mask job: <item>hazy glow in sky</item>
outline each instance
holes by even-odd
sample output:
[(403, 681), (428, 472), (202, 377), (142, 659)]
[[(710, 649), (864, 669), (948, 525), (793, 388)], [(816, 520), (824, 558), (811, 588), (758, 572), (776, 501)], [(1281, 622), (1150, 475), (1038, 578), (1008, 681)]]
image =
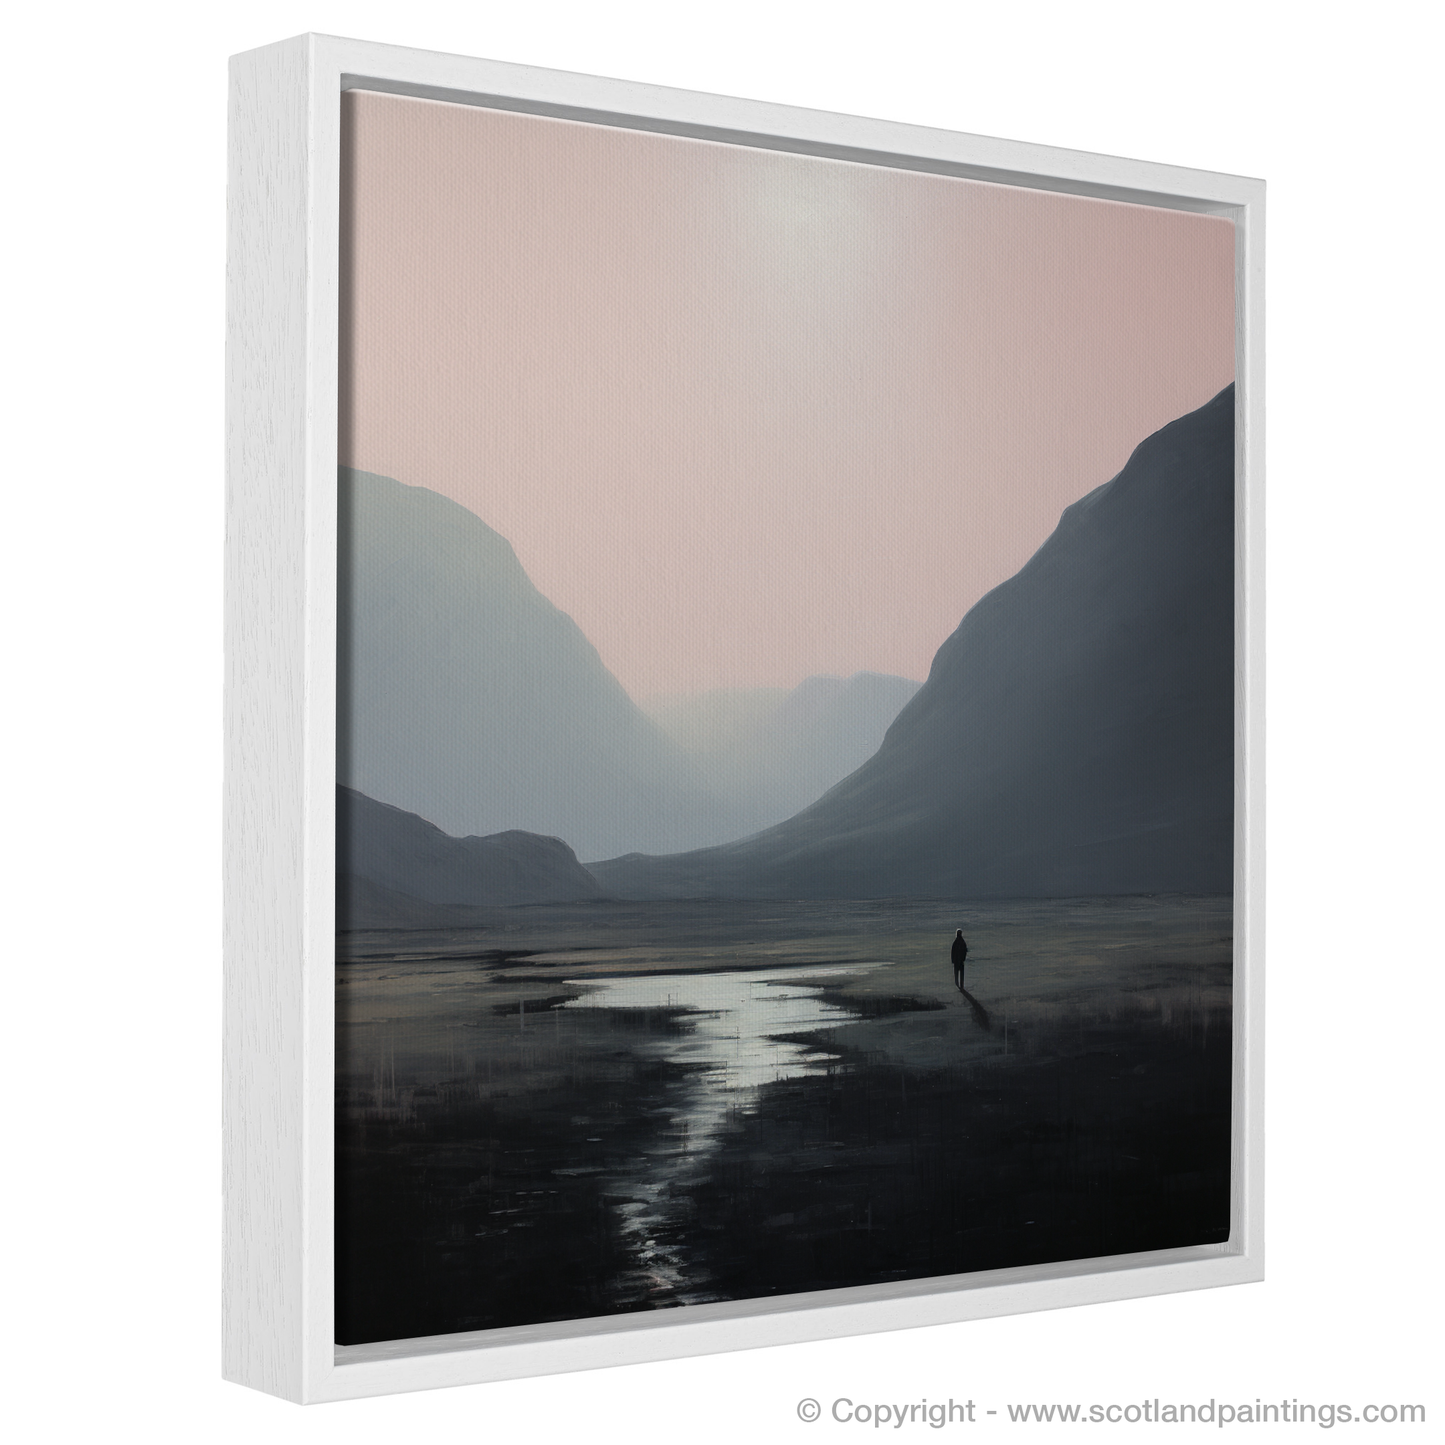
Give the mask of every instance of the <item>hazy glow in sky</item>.
[(1054, 527), (1061, 509), (1117, 472), (1142, 437), (1211, 397), (1234, 377), (1233, 225), (1220, 219), (355, 90), (345, 95), (342, 462), (452, 496), (507, 538), (540, 591), (574, 618), (633, 696), (738, 686), (791, 685), (811, 674), (875, 670), (923, 679), (937, 647), (980, 595), (1016, 571)]

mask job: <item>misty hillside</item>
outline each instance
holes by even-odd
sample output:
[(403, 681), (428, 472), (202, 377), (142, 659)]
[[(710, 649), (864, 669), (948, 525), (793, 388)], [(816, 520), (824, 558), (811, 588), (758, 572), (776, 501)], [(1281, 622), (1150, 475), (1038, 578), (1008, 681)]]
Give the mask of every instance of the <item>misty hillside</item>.
[(811, 807), (753, 838), (668, 858), (625, 857), (588, 865), (607, 893), (621, 897), (1059, 896), (1138, 892), (1228, 892), (1232, 886), (1233, 764), (1234, 390), (1232, 385), (1209, 403), (1142, 441), (1118, 476), (1065, 510), (1054, 532), (1020, 572), (980, 600), (938, 651), (927, 681), (894, 722), (877, 753)]
[[(337, 786), (337, 850), (338, 900), (350, 900), (352, 917), (339, 920), (339, 926), (422, 926), (440, 923), (434, 905), (487, 906), (571, 901), (599, 896), (596, 881), (562, 840), (516, 830), (483, 837), (452, 837), (419, 816), (376, 801), (352, 789)], [(392, 916), (392, 924), (358, 923), (356, 914)]]
[(710, 790), (730, 803), (739, 813), (741, 833), (759, 830), (787, 818), (816, 799), (876, 752), (889, 725), (921, 685), (908, 679), (863, 671), (847, 679), (828, 676), (810, 676), (791, 690), (777, 688), (715, 691), (691, 696), (658, 699), (643, 706), (656, 723), (694, 761)]
[(565, 839), (583, 858), (628, 850), (675, 851), (745, 832), (730, 809), (707, 793), (694, 766), (632, 702), (575, 623), (535, 589), (508, 543), (469, 510), (435, 493), (366, 472), (341, 469), (339, 476), (339, 783), (429, 819), (450, 835), (487, 835), (515, 829)]

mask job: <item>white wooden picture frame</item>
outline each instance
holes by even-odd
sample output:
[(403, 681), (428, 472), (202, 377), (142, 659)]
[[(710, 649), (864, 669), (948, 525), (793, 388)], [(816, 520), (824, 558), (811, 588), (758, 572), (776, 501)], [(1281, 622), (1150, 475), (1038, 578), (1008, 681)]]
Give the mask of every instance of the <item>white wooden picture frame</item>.
[[(227, 414), (227, 651), (225, 882), (225, 1376), (297, 1402), (333, 1400), (904, 1328), (1259, 1280), (1263, 1270), (1263, 206), (1262, 181), (875, 120), (309, 34), (234, 57), (231, 67)], [(1237, 323), (1236, 484), (1236, 755), (1232, 1232), (1228, 1243), (1134, 1255), (373, 1345), (337, 1347), (333, 1331), (333, 1031), (339, 213), (341, 93), (349, 87), (383, 91), (1221, 216), (1235, 223)]]

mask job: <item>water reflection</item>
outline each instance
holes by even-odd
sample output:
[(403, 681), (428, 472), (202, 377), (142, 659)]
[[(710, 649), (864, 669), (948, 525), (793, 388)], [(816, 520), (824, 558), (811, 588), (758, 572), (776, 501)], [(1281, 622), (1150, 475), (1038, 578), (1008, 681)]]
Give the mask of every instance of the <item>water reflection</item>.
[[(731, 1116), (748, 1111), (760, 1086), (822, 1069), (839, 1057), (819, 1045), (795, 1042), (783, 1036), (844, 1024), (857, 1016), (843, 1005), (824, 998), (816, 966), (773, 970), (574, 981), (589, 992), (562, 1007), (578, 1009), (682, 1010), (688, 1027), (674, 1034), (653, 1035), (641, 1049), (689, 1067), (688, 1083), (677, 1093), (658, 1146), (616, 1168), (601, 1171), (609, 1188), (622, 1197), (617, 1206), (624, 1234), (638, 1258), (640, 1283), (661, 1302), (697, 1303), (714, 1297), (696, 1282), (689, 1282), (685, 1253), (658, 1236), (678, 1187), (695, 1177)], [(877, 963), (827, 968), (827, 979), (865, 973)]]

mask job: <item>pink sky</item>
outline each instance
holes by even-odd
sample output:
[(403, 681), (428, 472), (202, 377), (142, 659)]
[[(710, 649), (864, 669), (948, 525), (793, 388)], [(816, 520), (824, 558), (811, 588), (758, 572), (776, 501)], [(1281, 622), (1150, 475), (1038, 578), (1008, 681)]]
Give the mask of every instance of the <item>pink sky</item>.
[(343, 300), (341, 461), (455, 498), (509, 540), (538, 589), (574, 618), (634, 697), (735, 686), (791, 685), (811, 674), (871, 670), (924, 678), (934, 652), (975, 600), (1024, 564), (1071, 501), (1113, 476), (1146, 434), (1206, 401), (1234, 377), (1233, 225), (1221, 219), (355, 90), (342, 97), (349, 146), (344, 203), (349, 283)]

